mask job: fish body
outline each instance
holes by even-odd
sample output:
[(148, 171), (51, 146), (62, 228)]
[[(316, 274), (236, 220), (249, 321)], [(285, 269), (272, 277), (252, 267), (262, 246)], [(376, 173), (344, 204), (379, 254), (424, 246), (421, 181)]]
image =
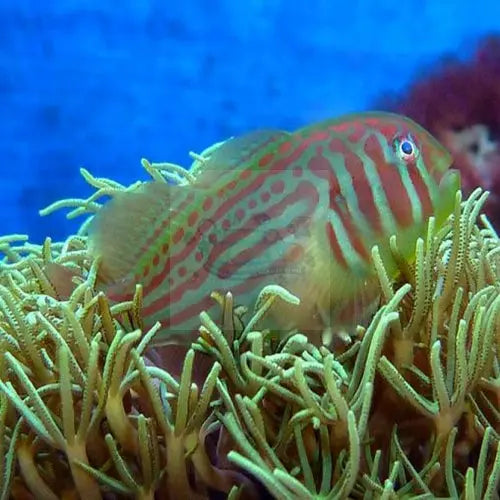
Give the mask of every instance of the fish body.
[(99, 276), (110, 297), (119, 300), (129, 298), (136, 283), (142, 283), (144, 292), (143, 314), (147, 327), (160, 320), (162, 329), (156, 340), (157, 344), (190, 342), (198, 332), (200, 311), (205, 310), (216, 319), (220, 308), (210, 296), (212, 291), (231, 291), (238, 302), (251, 307), (261, 289), (268, 284), (282, 285), (300, 298), (300, 306), (277, 308), (274, 317), (277, 327), (306, 329), (320, 317), (318, 328), (324, 329), (326, 323), (345, 322), (341, 311), (352, 311), (348, 304), (358, 304), (361, 309), (374, 298), (372, 292), (378, 289), (371, 259), (371, 248), (377, 244), (390, 276), (397, 272), (389, 248), (389, 237), (395, 235), (404, 256), (411, 260), (416, 238), (424, 236), (429, 216), (435, 215), (439, 226), (451, 212), (455, 193), (459, 186), (459, 176), (450, 170), (451, 156), (428, 132), (407, 118), (389, 113), (368, 112), (317, 123), (293, 132), (262, 130), (229, 140), (217, 149), (198, 172), (194, 183), (186, 186), (175, 186), (156, 181), (145, 183), (134, 191), (119, 194), (99, 211), (89, 229), (91, 254), (102, 258)]

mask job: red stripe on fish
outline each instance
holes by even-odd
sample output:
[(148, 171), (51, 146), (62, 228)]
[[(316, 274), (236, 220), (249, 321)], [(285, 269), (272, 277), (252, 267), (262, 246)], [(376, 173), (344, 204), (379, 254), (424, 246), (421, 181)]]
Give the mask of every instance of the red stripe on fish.
[[(348, 206), (341, 191), (338, 179), (334, 172), (334, 166), (330, 160), (323, 156), (323, 148), (319, 146), (316, 149), (316, 155), (309, 160), (308, 166), (313, 173), (329, 181), (329, 208), (337, 213), (343, 224), (351, 244), (358, 254), (367, 260), (369, 259), (369, 254), (360, 236), (359, 228), (354, 224), (353, 219), (349, 211), (351, 207)], [(362, 163), (357, 166), (362, 169)], [(328, 238), (333, 237), (328, 232)], [(352, 178), (353, 173), (349, 172)], [(356, 171), (353, 175), (357, 175)], [(329, 146), (332, 146), (330, 141)], [(353, 179), (353, 186), (355, 184)], [(350, 166), (355, 167), (355, 165)]]
[[(429, 192), (425, 182), (433, 182), (419, 172), (435, 159), (436, 170), (443, 171), (447, 168), (445, 152), (427, 133), (405, 118), (386, 114), (360, 114), (341, 121), (327, 121), (309, 126), (292, 133), (277, 131), (262, 131), (226, 142), (197, 171), (195, 185), (163, 191), (164, 198), (153, 196), (155, 191), (144, 193), (157, 203), (119, 202), (110, 213), (105, 212), (95, 240), (94, 253), (103, 256), (103, 282), (106, 277), (115, 279), (108, 295), (122, 288), (122, 297), (131, 298), (131, 278), (143, 283), (144, 299), (143, 316), (147, 324), (159, 319), (165, 327), (196, 331), (199, 312), (204, 309), (213, 314), (218, 307), (210, 297), (211, 290), (230, 289), (248, 307), (264, 284), (275, 283), (285, 286), (295, 279), (291, 274), (292, 265), (306, 264), (308, 255), (320, 259), (308, 267), (313, 282), (320, 282), (330, 265), (348, 267), (350, 246), (365, 260), (375, 235), (384, 236), (384, 228), (392, 228), (392, 214), (399, 228), (413, 224), (413, 208), (403, 180), (408, 175), (420, 200), (424, 217), (433, 211), (435, 185)], [(423, 143), (422, 164), (406, 165), (391, 155), (389, 149), (395, 136), (408, 133)], [(350, 290), (334, 290), (336, 299), (355, 298), (372, 272), (368, 267), (354, 277)], [(306, 242), (305, 249), (313, 253), (304, 255), (304, 247), (294, 248), (295, 239), (286, 237), (287, 228), (301, 219), (301, 229), (312, 230), (301, 242)], [(320, 291), (310, 290), (306, 298), (312, 302), (325, 300)], [(120, 231), (106, 231), (113, 219)], [(259, 213), (267, 215), (266, 225), (259, 224)], [(133, 238), (126, 238), (131, 227), (145, 229), (133, 231)], [(316, 245), (326, 246), (327, 252), (316, 252)], [(168, 341), (168, 330), (158, 342)], [(320, 232), (313, 226), (320, 219)], [(380, 244), (388, 245), (388, 241), (379, 237)], [(375, 192), (379, 184), (385, 193)], [(306, 180), (307, 188), (299, 187)], [(336, 232), (343, 240), (337, 242)], [(334, 302), (321, 305), (330, 307)]]
[(327, 222), (325, 225), (325, 229), (329, 244), (332, 254), (336, 257), (337, 261), (342, 267), (347, 268), (348, 266), (334, 231), (331, 223)]
[[(365, 154), (374, 162), (388, 201), (389, 207), (398, 224), (403, 227), (407, 227), (413, 223), (413, 216), (411, 202), (398, 170), (396, 166), (386, 162), (381, 144), (375, 135), (371, 135), (366, 141), (364, 145)], [(397, 192), (397, 196), (393, 195)]]
[(427, 217), (433, 213), (433, 206), (428, 187), (425, 182), (418, 168), (414, 165), (410, 164), (408, 167), (409, 176), (421, 203), (422, 207), (422, 216)]
[(345, 144), (340, 138), (333, 138), (329, 144), (329, 150), (333, 152), (342, 152), (346, 169), (351, 176), (353, 188), (355, 190), (359, 209), (366, 219), (370, 226), (376, 234), (381, 234), (383, 230), (381, 215), (375, 201), (369, 179), (367, 178), (365, 168), (362, 159), (349, 148)]
[(194, 199), (194, 193), (191, 192), (182, 200), (178, 207), (169, 212), (165, 213), (165, 217), (162, 219), (160, 224), (154, 231), (145, 241), (141, 248), (141, 253), (147, 252), (157, 241), (160, 236), (164, 234), (173, 219), (177, 213), (181, 213), (189, 207), (192, 203)]
[[(149, 294), (152, 290), (157, 288), (164, 280), (175, 266), (181, 261), (187, 258), (198, 245), (200, 238), (193, 237), (177, 254), (170, 254), (165, 264), (158, 274), (154, 275), (148, 283), (144, 287), (144, 295)], [(258, 187), (262, 185), (268, 177), (278, 174), (280, 171), (274, 168), (269, 170), (260, 172), (258, 176), (246, 188), (235, 194), (225, 202), (220, 205), (212, 216), (212, 220), (220, 220), (235, 204), (240, 202), (245, 195), (253, 194), (258, 191)], [(172, 252), (175, 249), (171, 248)]]
[[(316, 141), (324, 140), (329, 134), (324, 133), (316, 133), (302, 140), (289, 156), (277, 159), (274, 163), (265, 170), (262, 170), (252, 182), (221, 204), (213, 215), (214, 220), (218, 220), (245, 197), (250, 194), (255, 194), (268, 178), (272, 176), (277, 175), (283, 171), (286, 167), (300, 159), (301, 155)], [(246, 168), (252, 168), (248, 166)]]
[(359, 229), (354, 223), (352, 217), (348, 211), (346, 202), (342, 195), (340, 195), (330, 200), (330, 208), (335, 211), (343, 225), (352, 246), (357, 253), (366, 261), (370, 261), (370, 255), (361, 237)]
[[(208, 276), (214, 276), (212, 271), (215, 267), (215, 262), (230, 248), (239, 243), (242, 239), (241, 231), (237, 231), (230, 234), (213, 248), (207, 260), (200, 269), (196, 285), (190, 279), (180, 284), (174, 289), (169, 291), (168, 295), (161, 298), (144, 307), (144, 314), (155, 314), (170, 305), (171, 306), (182, 299), (182, 297), (187, 290), (200, 287), (205, 281)], [(277, 218), (286, 208), (305, 198), (309, 202), (306, 216), (312, 216), (319, 200), (317, 190), (309, 182), (301, 182), (295, 191), (273, 206), (266, 210), (266, 214)], [(257, 243), (250, 248), (245, 249), (235, 256), (239, 265), (232, 263), (224, 264), (216, 274), (219, 278), (229, 278), (250, 260), (259, 256), (275, 243), (275, 240), (267, 238), (265, 234)], [(145, 295), (161, 285), (170, 272), (172, 265), (169, 269), (165, 268), (145, 289)], [(190, 242), (188, 251), (199, 246)]]
[[(159, 286), (178, 263), (184, 260), (191, 254), (193, 250), (197, 248), (201, 237), (197, 231), (198, 237), (194, 236), (190, 241), (185, 244), (177, 254), (170, 254), (164, 266), (157, 274), (153, 276), (149, 283), (144, 285), (144, 295), (148, 294)], [(229, 199), (218, 207), (215, 213), (211, 216), (212, 220), (220, 220), (230, 209), (234, 207), (236, 203), (240, 202), (245, 195), (254, 194), (259, 186), (265, 182), (266, 178), (272, 175), (276, 175), (278, 171), (274, 169), (261, 172), (252, 183)], [(172, 252), (175, 250), (172, 248)]]
[[(303, 248), (297, 245), (283, 257), (281, 257), (271, 262), (268, 267), (268, 271), (264, 270), (259, 274), (247, 277), (239, 284), (230, 288), (234, 296), (242, 296), (249, 292), (254, 292), (263, 286), (274, 281), (271, 276), (287, 270), (293, 257), (297, 258), (303, 254)], [(163, 325), (173, 328), (190, 320), (202, 310), (209, 310), (216, 307), (214, 300), (209, 297), (205, 297), (196, 303), (192, 303), (180, 311), (174, 313), (164, 320), (160, 320)], [(159, 307), (157, 311), (161, 311), (165, 307)], [(167, 307), (168, 303), (164, 305)]]
[(337, 193), (341, 193), (339, 182), (337, 177), (332, 166), (331, 162), (321, 155), (313, 155), (308, 161), (308, 170), (315, 176), (328, 182), (330, 192)]
[[(143, 308), (143, 312), (146, 316), (153, 315), (165, 310), (165, 318), (160, 319), (162, 326), (170, 328), (176, 328), (175, 327), (191, 320), (202, 310), (208, 310), (217, 306), (209, 294), (202, 296), (198, 302), (191, 303), (185, 308), (173, 313), (168, 311), (168, 307), (175, 303), (172, 296), (173, 294), (169, 291), (158, 299), (154, 304), (154, 309), (150, 306)], [(264, 270), (259, 274), (247, 277), (239, 284), (230, 288), (235, 297), (253, 291), (272, 281), (271, 276), (275, 274), (280, 270), (285, 270), (290, 263), (290, 257), (288, 254), (284, 257), (269, 263), (268, 272)], [(225, 290), (223, 288), (214, 286), (213, 289)], [(200, 288), (195, 285), (188, 288), (192, 289)], [(203, 270), (204, 274), (212, 275)]]
[[(272, 218), (281, 216), (286, 209), (291, 207), (301, 200), (307, 200), (308, 204), (308, 211), (304, 214), (299, 214), (299, 217), (312, 217), (319, 202), (319, 196), (316, 188), (308, 182), (301, 182), (297, 187), (295, 191), (288, 195), (282, 200), (266, 209), (265, 213)], [(266, 234), (261, 241), (261, 243), (254, 246), (243, 250), (234, 257), (240, 265), (236, 266), (232, 263), (225, 264), (219, 268), (219, 272), (225, 277), (230, 277), (235, 272), (245, 265), (247, 261), (260, 255), (276, 242), (276, 238), (268, 238)], [(239, 242), (241, 238), (237, 231), (229, 235), (216, 247), (211, 255), (212, 264), (224, 254), (226, 250)], [(271, 230), (276, 232), (276, 227)], [(292, 222), (297, 221), (296, 217)]]

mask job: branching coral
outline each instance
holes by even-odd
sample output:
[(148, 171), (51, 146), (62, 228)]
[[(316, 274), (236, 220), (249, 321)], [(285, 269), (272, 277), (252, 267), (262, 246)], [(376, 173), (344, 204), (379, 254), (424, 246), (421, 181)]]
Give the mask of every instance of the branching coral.
[[(79, 233), (63, 242), (32, 245), (22, 235), (0, 238), (0, 250), (5, 256), (0, 265), (0, 498), (214, 498), (221, 494), (229, 498), (390, 498), (497, 498), (500, 475), (500, 241), (485, 219), (477, 221), (487, 195), (477, 190), (464, 202), (458, 192), (454, 214), (438, 232), (431, 218), (426, 239), (417, 241), (415, 263), (409, 263), (399, 256), (397, 240), (391, 242), (402, 275), (395, 284), (388, 279), (376, 246), (372, 252), (384, 300), (367, 329), (359, 327), (351, 344), (336, 351), (312, 345), (300, 331), (281, 338), (265, 327), (266, 314), (276, 301), (298, 302), (297, 298), (277, 285), (263, 289), (251, 313), (237, 306), (237, 297), (212, 295), (221, 307), (220, 319), (200, 313), (200, 336), (187, 352), (179, 380), (170, 375), (167, 367), (155, 364), (150, 344), (159, 327), (144, 332), (141, 317), (141, 286), (131, 302), (113, 304), (95, 287), (99, 263), (88, 258), (84, 223)], [(73, 207), (70, 216), (99, 211), (99, 198), (127, 187), (81, 172), (97, 191), (89, 199), (62, 201), (50, 208)], [(142, 163), (154, 178), (189, 183), (203, 165), (203, 155), (198, 157), (190, 174), (173, 165)], [(193, 366), (198, 358), (212, 361), (208, 376), (200, 382), (193, 380)]]
[[(220, 391), (224, 410), (219, 410), (219, 418), (237, 445), (227, 458), (260, 480), (276, 498), (351, 497), (458, 496), (458, 492), (474, 491), (478, 498), (491, 498), (496, 494), (500, 471), (498, 392), (498, 343), (500, 328), (500, 313), (498, 241), (489, 229), (480, 230), (474, 223), (484, 199), (477, 190), (466, 203), (457, 195), (455, 217), (442, 232), (435, 234), (431, 220), (427, 241), (418, 241), (415, 269), (401, 268), (406, 278), (394, 288), (387, 279), (375, 248), (374, 259), (378, 266), (385, 300), (366, 332), (343, 354), (312, 347), (304, 336), (296, 334), (274, 348), (261, 332), (241, 336), (231, 358), (224, 360), (228, 345), (218, 351), (223, 372), (233, 372), (235, 364), (239, 365), (238, 395), (230, 399), (231, 385)], [(213, 343), (219, 346), (225, 337), (214, 325), (204, 321)], [(201, 339), (200, 344), (209, 352), (213, 351)]]

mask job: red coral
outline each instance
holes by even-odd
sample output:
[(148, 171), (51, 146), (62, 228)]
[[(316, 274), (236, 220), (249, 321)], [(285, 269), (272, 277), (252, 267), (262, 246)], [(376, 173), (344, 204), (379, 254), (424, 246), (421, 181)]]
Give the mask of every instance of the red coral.
[(500, 35), (486, 37), (479, 46), (473, 58), (465, 62), (455, 59), (441, 60), (431, 72), (413, 83), (404, 95), (383, 98), (378, 104), (378, 108), (383, 108), (407, 115), (425, 127), (447, 147), (454, 157), (454, 166), (461, 171), (463, 189), (467, 195), (478, 185), (491, 191), (485, 210), (496, 229), (500, 231)]

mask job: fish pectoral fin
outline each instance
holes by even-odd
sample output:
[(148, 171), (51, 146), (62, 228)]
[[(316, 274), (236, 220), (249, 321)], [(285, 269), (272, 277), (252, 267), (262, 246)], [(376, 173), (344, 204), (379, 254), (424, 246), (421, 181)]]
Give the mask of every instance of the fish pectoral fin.
[(295, 329), (307, 335), (310, 341), (316, 345), (320, 345), (325, 342), (326, 337), (335, 342), (341, 337), (347, 335), (354, 335), (358, 324), (365, 326), (375, 312), (380, 300), (380, 290), (375, 280), (367, 280), (360, 276), (348, 272), (334, 263), (330, 262), (315, 268), (308, 268), (304, 265), (303, 272), (299, 275), (289, 275), (284, 287), (300, 299), (300, 304), (296, 306), (280, 303), (273, 307), (272, 311), (274, 320), (284, 330)]
[(322, 327), (332, 332), (333, 337), (344, 330), (354, 335), (356, 326), (360, 324), (364, 325), (371, 316), (379, 302), (380, 296), (380, 289), (376, 276), (370, 272), (370, 267), (355, 269), (346, 268), (340, 263), (335, 261), (331, 255), (329, 259), (320, 252), (309, 246), (310, 275), (308, 289), (309, 300), (313, 302), (322, 321)]

